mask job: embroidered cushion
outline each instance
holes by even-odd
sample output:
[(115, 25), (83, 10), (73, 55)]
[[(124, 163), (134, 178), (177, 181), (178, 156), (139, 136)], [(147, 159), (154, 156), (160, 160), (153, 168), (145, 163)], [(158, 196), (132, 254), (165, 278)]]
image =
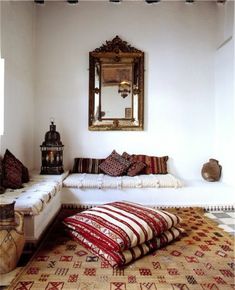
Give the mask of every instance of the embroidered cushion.
[(2, 182), (4, 187), (7, 188), (17, 189), (22, 187), (22, 183), (30, 181), (29, 180), (29, 175), (28, 170), (11, 152), (7, 149), (4, 155), (3, 162), (3, 178)]
[(7, 150), (4, 156), (3, 163), (3, 186), (6, 188), (10, 188), (14, 189), (21, 188), (22, 186), (22, 167), (21, 165), (15, 157)]
[(90, 242), (101, 248), (106, 248), (111, 251), (123, 251), (141, 244), (155, 237), (160, 235), (167, 230), (179, 223), (180, 219), (178, 216), (163, 210), (159, 210), (143, 206), (139, 204), (128, 202), (112, 202), (104, 205), (95, 207), (67, 218), (64, 220), (64, 224), (72, 230), (77, 232)]
[(132, 155), (134, 161), (141, 161), (145, 163), (146, 165), (145, 169), (143, 170), (143, 174), (166, 174), (168, 173), (167, 168), (167, 164), (168, 156), (158, 157), (154, 156), (140, 155)]
[(2, 160), (2, 159), (1, 155), (0, 158), (0, 194), (4, 193), (5, 189), (4, 189), (2, 180), (3, 176)]
[(147, 254), (168, 244), (172, 241), (178, 238), (183, 231), (184, 230), (180, 228), (173, 227), (167, 231), (163, 232), (161, 235), (141, 244), (129, 249), (122, 251), (112, 251), (108, 249), (104, 245), (104, 247), (91, 242), (78, 232), (73, 230), (68, 230), (69, 235), (76, 241), (77, 241), (94, 254), (99, 256), (107, 261), (113, 267), (120, 267), (125, 265)]
[(140, 161), (136, 161), (135, 162), (134, 157), (126, 152), (123, 152), (122, 157), (126, 159), (127, 160), (131, 161), (131, 164), (129, 168), (128, 167), (127, 175), (130, 176), (135, 176), (139, 174), (143, 173), (143, 169), (147, 166), (146, 165), (144, 162)]
[(101, 168), (100, 170), (99, 166), (105, 159), (86, 158), (74, 158), (74, 163), (72, 172), (75, 173), (86, 173), (97, 174), (101, 173)]
[(146, 166), (146, 164), (144, 162), (140, 161), (136, 161), (135, 163), (134, 161), (128, 169), (127, 174), (129, 176), (135, 176), (142, 173), (144, 170)]
[(127, 170), (131, 164), (132, 163), (124, 158), (114, 150), (113, 151), (100, 165), (99, 168), (105, 173), (112, 176), (119, 176), (124, 174)]

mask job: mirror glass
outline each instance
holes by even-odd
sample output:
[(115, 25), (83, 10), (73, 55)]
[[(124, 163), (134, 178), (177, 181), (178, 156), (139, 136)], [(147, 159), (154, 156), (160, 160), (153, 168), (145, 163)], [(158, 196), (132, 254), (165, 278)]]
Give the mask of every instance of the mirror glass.
[(144, 66), (144, 53), (132, 47), (118, 37), (117, 35), (112, 41), (106, 41), (106, 44), (96, 49), (90, 53), (89, 80), (89, 130), (143, 130), (143, 100), (144, 78), (143, 74)]

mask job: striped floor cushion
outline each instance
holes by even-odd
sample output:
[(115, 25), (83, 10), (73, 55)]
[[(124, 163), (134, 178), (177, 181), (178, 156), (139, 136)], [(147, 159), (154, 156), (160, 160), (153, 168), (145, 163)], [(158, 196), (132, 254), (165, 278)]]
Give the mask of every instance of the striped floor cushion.
[(153, 238), (160, 235), (180, 222), (180, 218), (178, 216), (163, 210), (159, 210), (143, 206), (139, 204), (128, 202), (113, 202), (104, 205), (95, 207), (67, 218), (64, 220), (64, 224), (71, 230), (76, 232), (89, 242), (102, 249), (104, 248), (110, 251), (115, 251), (120, 252), (134, 247), (152, 239)]
[(111, 266), (115, 268), (124, 266), (134, 261), (135, 260), (140, 258), (147, 254), (164, 246), (178, 238), (183, 231), (184, 230), (180, 228), (173, 227), (166, 231), (159, 236), (139, 245), (121, 252), (113, 251), (108, 250), (107, 247), (100, 247), (88, 240), (82, 235), (75, 231), (69, 230), (69, 234), (73, 239), (81, 244), (90, 251), (94, 254), (106, 260)]

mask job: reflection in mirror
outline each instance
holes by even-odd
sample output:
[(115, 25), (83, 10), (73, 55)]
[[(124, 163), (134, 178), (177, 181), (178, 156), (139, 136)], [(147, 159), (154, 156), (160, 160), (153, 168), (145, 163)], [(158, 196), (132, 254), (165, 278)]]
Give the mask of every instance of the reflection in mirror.
[(132, 80), (132, 65), (130, 64), (124, 65), (126, 64), (103, 64), (102, 67), (101, 96), (102, 94), (101, 107), (101, 114), (102, 119), (113, 119), (111, 118), (126, 119), (125, 112), (125, 108), (131, 108), (132, 104), (132, 96), (131, 92)]
[(143, 104), (144, 82), (143, 70), (144, 64), (144, 53), (132, 47), (118, 37), (117, 35), (112, 41), (107, 41), (106, 44), (90, 52), (89, 95), (89, 130), (143, 130)]

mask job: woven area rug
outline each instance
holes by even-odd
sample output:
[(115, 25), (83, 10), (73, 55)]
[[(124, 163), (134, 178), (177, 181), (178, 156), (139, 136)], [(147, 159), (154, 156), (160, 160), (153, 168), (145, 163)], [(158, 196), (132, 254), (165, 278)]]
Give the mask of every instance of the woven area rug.
[(184, 209), (169, 209), (169, 211), (176, 213), (184, 219), (181, 225), (185, 230), (184, 235), (178, 240), (163, 248), (152, 253), (122, 269), (113, 269), (104, 261), (95, 256), (78, 244), (70, 239), (64, 231), (61, 221), (66, 215), (73, 214), (75, 211), (62, 210), (55, 223), (39, 249), (16, 279), (8, 289), (27, 290), (32, 289), (49, 290), (73, 289), (90, 290), (95, 289), (106, 290), (139, 290), (174, 289), (235, 289), (235, 275), (234, 242), (233, 237), (221, 229), (211, 220), (205, 217), (202, 209), (192, 208), (186, 208)]

